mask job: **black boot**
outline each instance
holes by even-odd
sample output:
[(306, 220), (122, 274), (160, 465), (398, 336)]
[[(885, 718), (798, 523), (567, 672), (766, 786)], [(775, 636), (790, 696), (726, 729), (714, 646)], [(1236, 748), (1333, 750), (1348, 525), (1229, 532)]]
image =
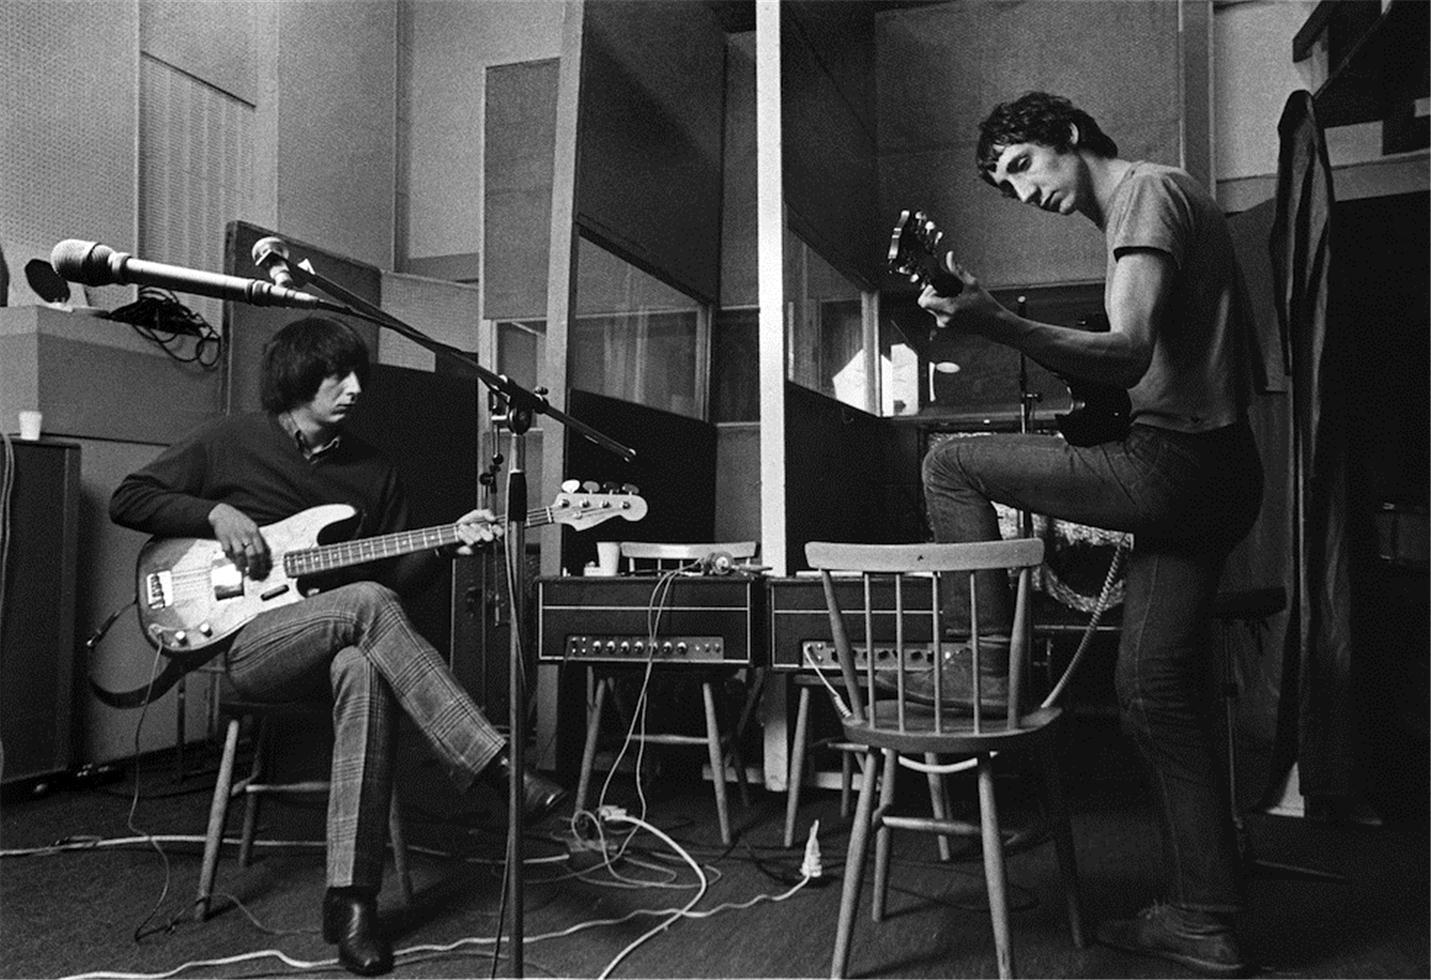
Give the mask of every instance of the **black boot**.
[(1156, 957), (1179, 963), (1203, 975), (1213, 977), (1245, 977), (1251, 968), (1243, 957), (1234, 929), (1227, 917), (1156, 902), (1132, 919), (1111, 920), (1100, 923), (1097, 932), (1099, 940), (1109, 946), (1140, 955)]
[[(540, 775), (527, 767), (522, 774), (523, 814), (526, 825), (536, 825), (559, 806), (567, 797), (566, 791), (556, 783)], [(509, 791), (512, 767), (510, 758), (504, 750), (483, 769), (482, 774), (484, 781), (504, 795)]]
[(389, 972), (393, 965), (392, 946), (381, 933), (375, 895), (367, 889), (329, 888), (324, 897), (322, 920), (324, 941), (338, 944), (338, 961), (350, 972), (364, 976), (374, 976)]

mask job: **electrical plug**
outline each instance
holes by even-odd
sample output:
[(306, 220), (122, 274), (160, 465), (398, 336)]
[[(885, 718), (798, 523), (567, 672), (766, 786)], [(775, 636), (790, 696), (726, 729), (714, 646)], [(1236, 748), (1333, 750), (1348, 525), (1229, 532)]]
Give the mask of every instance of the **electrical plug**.
[(822, 868), (818, 837), (819, 821), (815, 820), (812, 824), (805, 846), (801, 869), (802, 876), (813, 879), (821, 877), (822, 873)]

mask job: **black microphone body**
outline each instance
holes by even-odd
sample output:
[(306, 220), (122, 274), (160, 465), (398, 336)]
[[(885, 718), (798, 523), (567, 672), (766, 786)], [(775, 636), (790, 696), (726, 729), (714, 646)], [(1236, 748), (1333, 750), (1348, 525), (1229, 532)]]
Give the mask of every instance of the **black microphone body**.
[(91, 286), (137, 284), (154, 286), (255, 305), (331, 309), (336, 308), (313, 295), (261, 281), (143, 260), (94, 242), (65, 239), (52, 249), (51, 264), (57, 274), (67, 280)]

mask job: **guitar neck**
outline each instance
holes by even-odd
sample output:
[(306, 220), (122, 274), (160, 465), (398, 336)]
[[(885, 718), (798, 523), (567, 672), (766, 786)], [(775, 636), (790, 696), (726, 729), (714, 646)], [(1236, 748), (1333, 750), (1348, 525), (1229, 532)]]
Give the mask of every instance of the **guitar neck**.
[[(284, 570), (291, 578), (331, 571), (426, 550), (462, 543), (458, 530), (458, 523), (449, 524), (392, 533), (287, 552), (283, 558)], [(538, 527), (554, 523), (555, 517), (552, 508), (544, 507), (528, 511), (525, 523), (527, 527)]]

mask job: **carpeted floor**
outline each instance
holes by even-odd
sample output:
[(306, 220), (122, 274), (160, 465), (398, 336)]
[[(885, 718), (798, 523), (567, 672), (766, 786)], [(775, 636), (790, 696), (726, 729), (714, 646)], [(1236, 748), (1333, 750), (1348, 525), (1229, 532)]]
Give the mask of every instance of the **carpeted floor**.
[[(201, 850), (194, 842), (144, 843), (143, 835), (198, 835), (206, 819), (212, 775), (199, 772), (179, 782), (168, 764), (154, 760), (140, 772), (141, 796), (130, 817), (134, 780), (4, 804), (0, 824), (7, 856), (0, 864), (0, 977), (57, 977), (103, 970), (158, 975), (192, 962), (278, 950), (299, 964), (329, 961), (305, 974), (344, 977), (316, 930), (323, 887), (323, 851), (315, 846), (264, 847), (252, 867), (241, 869), (226, 851), (218, 884), (227, 897), (203, 924), (189, 918)], [(774, 903), (798, 881), (802, 850), (781, 848), (785, 796), (755, 791), (747, 807), (732, 793), (737, 840), (730, 849), (720, 846), (709, 787), (674, 762), (646, 781), (646, 819), (692, 856), (707, 880), (703, 893), (691, 867), (653, 833), (639, 832), (615, 872), (576, 874), (559, 839), (560, 820), (532, 829), (526, 847), (524, 975), (632, 977), (800, 977), (828, 975), (848, 830), (835, 792), (811, 790), (801, 812), (800, 837), (817, 818), (824, 875)], [(1247, 826), (1259, 857), (1340, 873), (1338, 882), (1292, 880), (1257, 872), (1250, 880), (1243, 939), (1263, 975), (1282, 977), (1428, 977), (1428, 844), (1425, 824), (1371, 827), (1252, 815)], [(459, 800), (422, 777), (419, 764), (408, 772), (402, 796), (415, 854), (416, 900), (403, 910), (391, 874), (382, 897), (383, 914), (400, 952), (394, 977), (512, 976), (506, 948), (491, 958), (502, 898), (503, 800)], [(932, 838), (898, 834), (889, 916), (878, 926), (868, 920), (869, 880), (855, 930), (851, 970), (854, 976), (970, 977), (996, 974), (979, 855), (965, 852), (953, 864), (938, 863)], [(1117, 736), (1093, 724), (1071, 751), (1068, 775), (1084, 901), (1091, 920), (1128, 913), (1156, 898), (1153, 836), (1138, 782)], [(1016, 972), (1049, 977), (1179, 977), (1192, 975), (1179, 967), (1098, 947), (1073, 948), (1051, 845), (1014, 856), (1009, 863)], [(321, 839), (321, 807), (278, 805), (268, 810), (260, 834), (267, 839)], [(299, 972), (274, 954), (184, 970), (184, 976), (268, 976)], [(676, 909), (699, 897), (698, 911), (745, 904), (681, 920), (637, 943), (668, 917), (636, 911)], [(1006, 819), (1027, 809), (1025, 783), (1012, 775), (1000, 782)], [(617, 780), (606, 800), (638, 814), (642, 808), (628, 776)], [(11, 851), (92, 840), (94, 846), (17, 856)]]

